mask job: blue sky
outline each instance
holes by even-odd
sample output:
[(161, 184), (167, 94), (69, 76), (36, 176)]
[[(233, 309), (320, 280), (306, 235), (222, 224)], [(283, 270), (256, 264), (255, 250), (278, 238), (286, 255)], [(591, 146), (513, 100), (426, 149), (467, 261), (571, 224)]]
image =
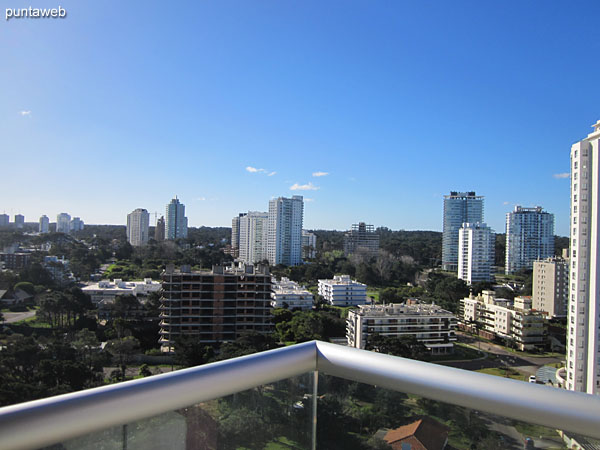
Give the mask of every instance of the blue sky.
[(508, 1), (221, 1), (35, 1), (5, 0), (0, 13), (7, 7), (65, 7), (66, 19), (19, 19), (0, 22), (0, 165), (2, 169), (0, 212), (24, 214), (29, 222), (65, 211), (90, 223), (125, 224), (127, 213), (139, 206), (160, 214), (174, 194), (185, 204), (190, 226), (230, 226), (231, 217), (246, 210), (266, 210), (270, 197), (305, 195), (305, 228), (346, 229), (358, 220), (395, 229), (442, 230), (442, 196), (452, 190), (474, 190), (485, 197), (485, 219), (497, 232), (504, 232), (504, 216), (514, 205), (541, 206), (556, 215), (556, 233), (568, 234), (569, 196), (569, 164), (570, 146), (591, 132), (590, 126), (599, 119), (600, 2)]

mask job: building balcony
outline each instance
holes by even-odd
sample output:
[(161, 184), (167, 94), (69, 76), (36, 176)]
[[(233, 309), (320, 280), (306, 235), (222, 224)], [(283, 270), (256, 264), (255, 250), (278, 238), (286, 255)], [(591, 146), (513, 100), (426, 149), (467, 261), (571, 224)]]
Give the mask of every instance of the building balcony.
[[(325, 343), (314, 341), (283, 348), (131, 381), (0, 408), (0, 440), (2, 448), (29, 449), (61, 444), (66, 448), (264, 448), (268, 446), (314, 449), (361, 448), (382, 428), (394, 429), (422, 417), (442, 423), (439, 433), (453, 448), (486, 448), (496, 439), (499, 447), (508, 448), (503, 436), (487, 428), (489, 424), (502, 423), (519, 429), (519, 423), (536, 424), (536, 434), (549, 433), (561, 440), (555, 430), (600, 439), (600, 397), (472, 372)], [(378, 419), (362, 420), (350, 416), (352, 408), (344, 408), (348, 395), (362, 395), (360, 403), (380, 401), (377, 408), (384, 408)]]

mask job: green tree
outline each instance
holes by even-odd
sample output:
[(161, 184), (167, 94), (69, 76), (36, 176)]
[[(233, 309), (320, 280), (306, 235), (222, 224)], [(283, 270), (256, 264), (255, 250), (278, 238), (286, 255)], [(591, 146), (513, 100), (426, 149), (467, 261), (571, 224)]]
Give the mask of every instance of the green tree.
[(126, 378), (126, 372), (127, 366), (131, 359), (137, 352), (139, 349), (139, 341), (131, 335), (123, 338), (114, 339), (107, 342), (105, 349), (111, 354), (118, 365), (121, 372), (120, 375), (120, 381), (124, 381)]

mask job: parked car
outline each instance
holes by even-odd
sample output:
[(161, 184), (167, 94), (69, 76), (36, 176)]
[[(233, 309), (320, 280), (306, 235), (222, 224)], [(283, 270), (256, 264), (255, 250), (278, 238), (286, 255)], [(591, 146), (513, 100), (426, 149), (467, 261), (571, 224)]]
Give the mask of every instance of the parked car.
[(529, 378), (529, 382), (531, 383), (535, 383), (537, 382), (536, 377), (535, 375), (531, 375)]

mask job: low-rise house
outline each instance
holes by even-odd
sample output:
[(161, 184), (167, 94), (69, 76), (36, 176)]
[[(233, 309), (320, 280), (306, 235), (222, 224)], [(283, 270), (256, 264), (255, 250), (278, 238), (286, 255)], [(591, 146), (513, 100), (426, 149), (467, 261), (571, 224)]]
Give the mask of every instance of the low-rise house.
[(399, 337), (413, 336), (420, 342), (433, 354), (443, 354), (452, 353), (455, 339), (456, 319), (453, 313), (445, 310), (434, 304), (404, 304), (370, 305), (359, 306), (357, 310), (349, 310), (346, 326), (346, 333), (348, 346), (365, 349), (367, 346), (370, 336), (377, 335)]
[(117, 296), (146, 296), (153, 292), (158, 292), (161, 288), (161, 283), (146, 277), (143, 281), (133, 281), (127, 282), (120, 279), (114, 279), (112, 283), (108, 280), (103, 280), (84, 287), (82, 291), (90, 296), (93, 303), (98, 304), (103, 301), (110, 302), (114, 301)]
[(273, 283), (273, 290), (271, 294), (272, 301), (271, 302), (272, 307), (277, 308), (287, 308), (291, 310), (297, 309), (306, 310), (312, 309), (314, 302), (314, 295), (303, 286), (299, 286), (296, 282), (292, 281), (285, 277), (282, 277), (280, 281), (274, 280)]
[(28, 293), (21, 289), (13, 290), (0, 290), (0, 301), (2, 305), (10, 306), (22, 304), (32, 300), (34, 296)]
[(443, 450), (446, 446), (448, 441), (449, 427), (429, 417), (424, 417), (416, 421), (392, 430), (388, 430), (382, 438), (394, 450), (403, 450), (407, 449), (416, 450)]

